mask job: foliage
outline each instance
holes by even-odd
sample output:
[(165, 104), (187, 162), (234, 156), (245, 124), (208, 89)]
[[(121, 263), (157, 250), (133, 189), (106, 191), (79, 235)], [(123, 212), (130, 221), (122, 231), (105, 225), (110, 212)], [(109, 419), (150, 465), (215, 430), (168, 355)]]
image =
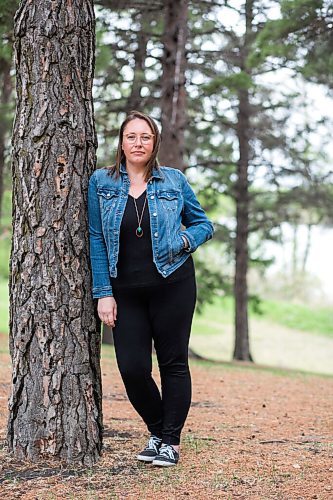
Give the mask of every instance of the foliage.
[(0, 0), (0, 60), (3, 59), (7, 61), (11, 61), (12, 55), (13, 33), (13, 22), (14, 14), (19, 4), (19, 0)]
[(281, 58), (290, 62), (296, 70), (309, 80), (327, 85), (331, 90), (333, 86), (333, 47), (332, 34), (333, 6), (331, 0), (282, 0), (281, 5), (281, 18), (277, 20), (271, 20), (266, 26), (258, 38), (256, 49), (251, 55), (252, 61), (269, 56)]

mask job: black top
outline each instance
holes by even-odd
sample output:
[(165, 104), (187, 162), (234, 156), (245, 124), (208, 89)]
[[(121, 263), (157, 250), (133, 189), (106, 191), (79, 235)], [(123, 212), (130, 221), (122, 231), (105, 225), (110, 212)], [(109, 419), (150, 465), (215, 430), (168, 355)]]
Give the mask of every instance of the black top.
[[(129, 194), (120, 229), (120, 243), (117, 267), (117, 278), (111, 278), (113, 287), (132, 287), (150, 285), (157, 285), (169, 283), (182, 280), (194, 274), (194, 266), (191, 254), (186, 261), (168, 277), (163, 277), (158, 271), (153, 261), (153, 257), (148, 202), (146, 203), (141, 224), (143, 231), (143, 236), (139, 238), (136, 234), (136, 230), (138, 226), (138, 221), (133, 197)], [(135, 200), (140, 218), (146, 196), (146, 190)]]

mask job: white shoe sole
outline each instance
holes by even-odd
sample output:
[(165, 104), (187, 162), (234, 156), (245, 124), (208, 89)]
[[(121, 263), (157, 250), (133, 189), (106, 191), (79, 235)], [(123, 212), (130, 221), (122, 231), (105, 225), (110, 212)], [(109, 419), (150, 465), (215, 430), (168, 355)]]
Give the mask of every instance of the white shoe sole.
[(168, 467), (177, 465), (178, 464), (164, 461), (157, 460), (153, 460), (152, 463), (154, 465), (164, 467)]
[(153, 462), (154, 458), (155, 457), (149, 457), (138, 455), (137, 458), (139, 461), (146, 462)]

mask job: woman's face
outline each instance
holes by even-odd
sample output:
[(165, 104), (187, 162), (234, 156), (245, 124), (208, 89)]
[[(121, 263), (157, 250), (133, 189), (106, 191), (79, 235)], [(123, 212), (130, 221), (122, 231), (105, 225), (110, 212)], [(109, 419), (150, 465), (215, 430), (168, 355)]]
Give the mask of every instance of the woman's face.
[(146, 121), (140, 118), (136, 118), (128, 122), (123, 132), (122, 148), (125, 156), (127, 165), (140, 166), (145, 166), (150, 159), (154, 146), (154, 135), (150, 127)]

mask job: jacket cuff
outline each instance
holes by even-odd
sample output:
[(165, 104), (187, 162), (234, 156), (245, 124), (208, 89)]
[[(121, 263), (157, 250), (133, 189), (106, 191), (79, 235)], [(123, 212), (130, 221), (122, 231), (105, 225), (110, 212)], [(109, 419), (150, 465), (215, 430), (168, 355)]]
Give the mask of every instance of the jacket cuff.
[(107, 287), (103, 287), (93, 288), (93, 292), (92, 294), (94, 299), (102, 298), (110, 296), (113, 296), (112, 289), (112, 287), (110, 286), (105, 286)]
[(185, 238), (188, 244), (187, 248), (184, 247), (184, 251), (188, 253), (191, 253), (195, 247), (195, 242), (191, 242), (192, 239), (185, 231), (181, 233), (182, 238)]

